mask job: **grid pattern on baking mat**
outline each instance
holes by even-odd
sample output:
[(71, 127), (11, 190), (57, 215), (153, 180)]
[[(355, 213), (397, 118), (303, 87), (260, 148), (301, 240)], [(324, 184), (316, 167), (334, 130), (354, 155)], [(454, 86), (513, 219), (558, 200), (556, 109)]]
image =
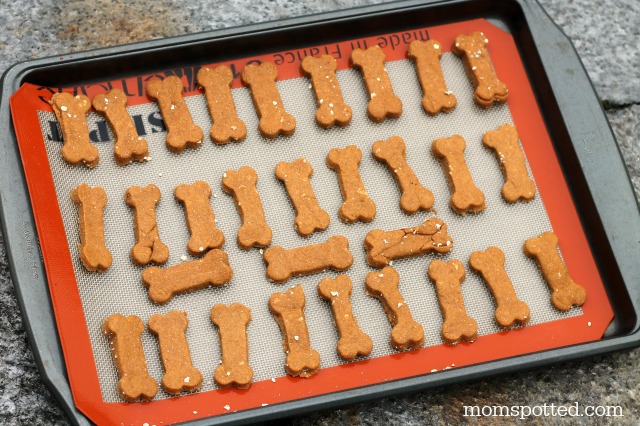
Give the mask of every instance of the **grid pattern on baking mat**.
[[(347, 236), (355, 262), (346, 274), (353, 280), (353, 309), (362, 329), (374, 339), (373, 358), (395, 353), (388, 340), (391, 327), (379, 302), (364, 293), (364, 276), (373, 269), (366, 264), (362, 242), (369, 229), (388, 230), (418, 225), (434, 213), (404, 214), (398, 204), (400, 192), (389, 170), (371, 156), (372, 143), (396, 134), (406, 141), (408, 162), (422, 183), (434, 193), (436, 214), (448, 224), (455, 250), (441, 258), (462, 260), (468, 272), (462, 290), (468, 313), (478, 321), (480, 337), (500, 331), (493, 317), (495, 305), (491, 295), (478, 275), (468, 270), (469, 253), (497, 244), (506, 254), (506, 269), (520, 298), (530, 305), (533, 325), (582, 314), (580, 307), (561, 314), (549, 303), (549, 290), (534, 262), (522, 255), (522, 242), (552, 228), (539, 193), (531, 203), (506, 204), (499, 193), (504, 180), (494, 153), (482, 147), (482, 134), (512, 121), (507, 104), (484, 110), (473, 104), (473, 91), (460, 60), (450, 53), (444, 53), (441, 62), (448, 88), (456, 94), (459, 103), (454, 111), (431, 118), (422, 111), (420, 89), (413, 64), (405, 59), (386, 64), (396, 94), (403, 100), (403, 116), (376, 125), (366, 117), (367, 96), (360, 73), (350, 68), (337, 73), (345, 100), (353, 109), (353, 122), (346, 128), (321, 129), (314, 122), (316, 103), (307, 78), (298, 78), (277, 82), (286, 109), (297, 118), (295, 135), (266, 141), (257, 131), (258, 121), (247, 88), (232, 90), (239, 116), (247, 123), (248, 135), (245, 141), (217, 147), (207, 137), (211, 123), (203, 94), (185, 98), (194, 119), (207, 135), (201, 147), (175, 155), (164, 147), (165, 132), (155, 132), (147, 125), (145, 137), (149, 143), (150, 161), (121, 168), (114, 163), (111, 143), (97, 143), (102, 162), (93, 170), (68, 165), (61, 159), (59, 143), (45, 143), (84, 311), (104, 402), (120, 402), (116, 389), (117, 376), (106, 337), (101, 332), (101, 324), (110, 314), (138, 315), (145, 323), (151, 315), (177, 309), (186, 311), (190, 322), (187, 332), (193, 363), (204, 375), (203, 391), (216, 389), (212, 375), (220, 359), (219, 337), (208, 316), (213, 304), (240, 302), (250, 307), (253, 319), (248, 328), (251, 364), (256, 382), (284, 375), (284, 357), (279, 330), (266, 305), (271, 294), (301, 283), (306, 294), (306, 314), (312, 346), (321, 354), (321, 368), (343, 364), (336, 352), (337, 336), (329, 305), (318, 296), (316, 286), (321, 279), (338, 275), (330, 271), (293, 279), (284, 285), (270, 283), (264, 276), (265, 267), (259, 250), (242, 251), (236, 244), (236, 234), (241, 222), (231, 197), (222, 192), (220, 184), (223, 172), (249, 164), (259, 173), (258, 187), (264, 206), (267, 221), (273, 231), (273, 244), (289, 248), (325, 241), (331, 235)], [(140, 278), (142, 269), (131, 262), (129, 254), (134, 242), (132, 210), (123, 202), (126, 188), (155, 183), (163, 193), (157, 212), (160, 236), (171, 252), (167, 266), (182, 262), (189, 236), (182, 207), (172, 196), (177, 184), (207, 181), (214, 192), (210, 202), (226, 239), (225, 247), (235, 274), (229, 285), (176, 296), (163, 307), (150, 302)], [(77, 211), (68, 194), (80, 183), (103, 186), (110, 198), (105, 213), (106, 243), (113, 255), (113, 266), (103, 274), (87, 272), (79, 261)], [(450, 193), (441, 165), (430, 153), (431, 141), (458, 133), (468, 142), (465, 156), (476, 184), (486, 195), (486, 211), (461, 217), (448, 207)], [(377, 203), (377, 217), (371, 224), (343, 224), (336, 215), (342, 201), (335, 173), (324, 164), (329, 149), (355, 144), (364, 152), (360, 171), (369, 196)], [(321, 207), (332, 216), (329, 228), (305, 238), (296, 235), (293, 225), (295, 214), (282, 184), (275, 178), (274, 169), (278, 161), (291, 161), (300, 157), (306, 157), (315, 170), (311, 182)], [(398, 261), (393, 264), (401, 276), (400, 288), (415, 318), (425, 329), (425, 346), (441, 345), (440, 329), (442, 321), (434, 289), (425, 272), (434, 255)], [(163, 373), (155, 336), (145, 331), (143, 343), (150, 374), (160, 383)], [(130, 107), (129, 114), (147, 116), (158, 111), (154, 102)], [(44, 139), (53, 113), (38, 111)], [(88, 118), (91, 130), (102, 117), (92, 112)], [(171, 397), (161, 390), (156, 399)]]

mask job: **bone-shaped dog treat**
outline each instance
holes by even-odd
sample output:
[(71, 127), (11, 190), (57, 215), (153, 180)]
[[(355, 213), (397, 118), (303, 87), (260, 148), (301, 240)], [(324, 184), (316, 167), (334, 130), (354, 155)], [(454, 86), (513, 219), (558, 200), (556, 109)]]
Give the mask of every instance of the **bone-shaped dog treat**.
[(489, 41), (482, 32), (474, 32), (468, 35), (460, 35), (456, 37), (452, 51), (457, 55), (462, 57), (468, 75), (475, 88), (475, 100), (478, 105), (486, 108), (491, 106), (495, 102), (506, 102), (508, 95), (508, 89), (504, 83), (498, 79), (495, 72), (486, 47)]
[(211, 309), (211, 321), (217, 326), (220, 338), (220, 343), (222, 355), (222, 363), (215, 369), (214, 380), (220, 386), (234, 386), (243, 389), (249, 388), (253, 375), (253, 371), (248, 362), (249, 353), (248, 348), (247, 326), (251, 320), (250, 309), (240, 303), (235, 303), (229, 306), (218, 304)]
[(319, 107), (316, 112), (316, 121), (318, 125), (324, 128), (331, 128), (335, 124), (342, 127), (350, 123), (352, 116), (352, 110), (344, 101), (336, 74), (337, 65), (335, 59), (329, 55), (323, 55), (317, 58), (311, 56), (307, 56), (302, 60), (301, 69), (305, 74), (311, 77), (312, 84)]
[(322, 280), (318, 286), (319, 295), (326, 300), (330, 301), (333, 314), (340, 337), (337, 346), (338, 355), (346, 360), (351, 360), (358, 356), (366, 356), (370, 354), (373, 347), (373, 343), (371, 338), (361, 330), (353, 314), (350, 298), (352, 290), (352, 281), (345, 275), (340, 275), (335, 279), (326, 278)]
[(158, 104), (163, 119), (168, 131), (166, 138), (166, 145), (169, 150), (173, 152), (179, 153), (183, 151), (185, 147), (192, 148), (198, 147), (203, 141), (203, 132), (201, 128), (194, 123), (186, 103), (183, 97), (184, 86), (180, 78), (176, 76), (169, 76), (162, 80), (154, 78), (149, 81), (146, 88), (147, 96)]
[(187, 247), (190, 254), (195, 256), (201, 255), (210, 249), (219, 248), (223, 246), (225, 240), (224, 235), (216, 226), (214, 214), (210, 204), (211, 190), (208, 184), (203, 181), (197, 181), (190, 185), (182, 184), (176, 187), (174, 191), (175, 198), (184, 205), (186, 219), (191, 235)]
[(311, 347), (308, 330), (304, 313), (305, 297), (302, 286), (296, 286), (285, 292), (272, 294), (269, 301), (269, 308), (280, 328), (283, 336), (283, 349), (287, 353), (285, 367), (287, 373), (293, 376), (308, 377), (316, 373), (320, 366), (320, 357), (318, 352)]
[(332, 236), (326, 242), (287, 250), (279, 246), (273, 246), (264, 251), (263, 258), (267, 265), (266, 274), (269, 279), (279, 283), (285, 282), (292, 276), (311, 274), (330, 268), (337, 271), (344, 271), (351, 267), (354, 258), (349, 250), (349, 241), (344, 236)]
[(422, 325), (414, 320), (407, 304), (399, 290), (399, 276), (395, 269), (386, 266), (382, 270), (368, 273), (365, 279), (367, 293), (380, 300), (389, 320), (393, 327), (391, 334), (391, 343), (394, 348), (401, 350), (417, 348), (423, 345), (424, 341), (424, 331)]
[(89, 132), (86, 119), (86, 115), (91, 107), (91, 103), (87, 97), (83, 95), (73, 96), (71, 93), (62, 92), (55, 93), (50, 101), (51, 105), (60, 125), (64, 143), (61, 152), (63, 159), (70, 164), (79, 164), (81, 163), (90, 168), (95, 167), (99, 161), (99, 153), (97, 148), (90, 143)]
[(105, 320), (103, 324), (103, 331), (109, 339), (114, 362), (118, 371), (119, 379), (117, 384), (118, 394), (127, 401), (134, 401), (139, 399), (150, 400), (156, 395), (158, 388), (157, 382), (149, 375), (140, 335), (144, 332), (144, 324), (139, 317), (132, 315), (126, 317), (120, 314), (114, 314)]
[(506, 180), (501, 191), (503, 198), (508, 202), (512, 203), (519, 200), (528, 201), (532, 200), (535, 196), (536, 190), (533, 180), (529, 177), (523, 152), (518, 143), (518, 134), (514, 125), (507, 124), (500, 126), (496, 131), (487, 131), (483, 136), (483, 145), (494, 150), (499, 160), (501, 168)]
[(243, 70), (241, 76), (242, 82), (250, 88), (254, 105), (260, 120), (258, 129), (263, 136), (269, 138), (274, 138), (281, 134), (287, 136), (293, 134), (295, 130), (296, 122), (294, 117), (286, 112), (280, 95), (277, 88), (276, 83), (278, 72), (276, 66), (269, 62), (265, 62), (259, 65), (248, 64)]
[(435, 140), (432, 145), (432, 151), (434, 156), (441, 162), (452, 193), (450, 201), (451, 208), (459, 214), (464, 215), (468, 212), (478, 212), (486, 209), (484, 193), (475, 186), (470, 172), (464, 157), (464, 153), (466, 146), (465, 140), (460, 135), (455, 135), (451, 137)]
[(447, 112), (453, 109), (457, 105), (457, 100), (454, 94), (450, 91), (447, 88), (440, 63), (442, 52), (441, 44), (436, 40), (429, 40), (425, 41), (415, 40), (410, 43), (407, 53), (408, 57), (416, 62), (418, 78), (423, 91), (422, 105), (425, 111), (431, 115), (435, 115), (441, 112)]
[(85, 268), (89, 271), (105, 271), (112, 265), (112, 255), (105, 245), (104, 228), (104, 220), (103, 213), (107, 203), (107, 195), (104, 189), (100, 187), (90, 187), (86, 184), (82, 184), (71, 191), (71, 199), (78, 207), (78, 219), (80, 236), (79, 251), (79, 256)]
[(227, 254), (220, 250), (214, 249), (209, 251), (203, 258), (178, 264), (168, 268), (163, 269), (154, 266), (145, 269), (142, 274), (143, 283), (149, 288), (149, 298), (154, 302), (160, 304), (166, 303), (176, 294), (201, 289), (211, 285), (220, 286), (231, 280), (233, 273), (229, 263)]
[(382, 267), (388, 265), (393, 260), (402, 258), (419, 256), (430, 252), (445, 253), (449, 252), (453, 247), (452, 237), (447, 234), (447, 225), (440, 219), (433, 217), (426, 220), (423, 224), (416, 227), (389, 231), (373, 230), (367, 233), (364, 243), (366, 251), (366, 260), (369, 265), (375, 267)]
[(444, 320), (442, 327), (442, 335), (446, 343), (451, 344), (458, 344), (461, 340), (472, 342), (477, 338), (477, 332), (478, 328), (475, 320), (467, 315), (461, 291), (461, 284), (464, 280), (466, 275), (463, 264), (457, 260), (453, 260), (446, 262), (439, 260), (433, 260), (429, 266), (428, 271), (429, 278), (434, 282), (440, 307)]
[(141, 162), (148, 156), (148, 148), (147, 141), (138, 135), (135, 125), (126, 108), (127, 102), (127, 96), (123, 91), (117, 88), (114, 88), (106, 94), (97, 94), (93, 99), (92, 103), (95, 110), (103, 113), (115, 132), (114, 157), (117, 163), (122, 166), (129, 164), (133, 160)]
[(159, 189), (155, 184), (150, 184), (143, 188), (136, 186), (130, 188), (126, 191), (125, 200), (127, 204), (134, 209), (134, 229), (136, 237), (136, 243), (131, 251), (131, 257), (134, 262), (139, 265), (145, 265), (151, 262), (158, 264), (164, 264), (168, 260), (169, 254), (169, 249), (160, 239), (156, 218), (156, 206), (160, 200), (161, 194)]
[(558, 252), (558, 238), (554, 233), (549, 231), (544, 233), (538, 237), (531, 238), (526, 241), (523, 248), (525, 254), (530, 257), (535, 258), (541, 269), (544, 277), (552, 291), (551, 301), (556, 308), (562, 311), (566, 311), (572, 308), (572, 306), (581, 306), (585, 303), (587, 294), (585, 289), (580, 285), (574, 282)]
[(401, 189), (402, 193), (400, 200), (400, 206), (405, 213), (412, 214), (419, 210), (430, 211), (433, 205), (434, 199), (433, 193), (429, 190), (422, 186), (414, 172), (408, 164), (406, 160), (406, 146), (404, 140), (397, 136), (393, 136), (386, 140), (377, 141), (373, 145), (372, 150), (374, 157), (378, 160), (387, 164), (389, 170), (393, 171), (397, 182)]
[(481, 274), (491, 291), (497, 304), (495, 312), (495, 318), (497, 322), (501, 327), (510, 328), (516, 324), (523, 325), (527, 323), (530, 319), (530, 309), (526, 303), (518, 299), (510, 279), (504, 267), (505, 259), (504, 253), (497, 247), (490, 247), (484, 251), (476, 251), (471, 254), (469, 260), (470, 267), (475, 271)]
[(350, 57), (353, 67), (359, 69), (363, 75), (366, 87), (370, 97), (367, 109), (369, 117), (374, 121), (380, 122), (387, 118), (395, 118), (400, 116), (402, 112), (402, 102), (394, 93), (389, 76), (385, 67), (385, 54), (379, 46), (375, 45), (365, 50), (359, 49), (354, 49)]
[(202, 68), (198, 71), (197, 78), (198, 83), (204, 88), (208, 107), (213, 123), (210, 130), (210, 138), (217, 144), (225, 144), (231, 141), (242, 141), (246, 136), (246, 125), (238, 116), (231, 92), (230, 88), (233, 81), (233, 75), (231, 69), (225, 65), (221, 65), (212, 69), (207, 67)]
[(279, 180), (283, 181), (296, 212), (295, 227), (297, 232), (303, 236), (308, 236), (316, 230), (324, 230), (329, 226), (330, 220), (329, 214), (319, 206), (309, 179), (313, 173), (313, 169), (309, 163), (305, 158), (300, 158), (290, 163), (284, 162), (278, 163), (275, 170), (276, 176)]
[(360, 149), (354, 145), (350, 145), (343, 149), (334, 148), (329, 151), (326, 160), (328, 167), (337, 172), (340, 189), (344, 201), (339, 210), (339, 217), (346, 223), (352, 223), (358, 221), (369, 222), (374, 219), (376, 212), (376, 205), (368, 196), (361, 178), (358, 168), (362, 157), (362, 153)]
[(150, 331), (157, 336), (161, 359), (165, 372), (161, 382), (165, 391), (171, 394), (176, 395), (184, 391), (198, 390), (202, 383), (202, 375), (197, 369), (193, 367), (189, 348), (185, 333), (188, 325), (187, 312), (179, 311), (171, 311), (166, 315), (156, 314), (151, 317), (148, 324)]
[(265, 221), (264, 211), (261, 200), (256, 188), (258, 176), (254, 169), (247, 166), (243, 166), (237, 171), (229, 170), (224, 173), (222, 181), (222, 187), (225, 192), (232, 195), (237, 209), (242, 219), (242, 224), (238, 231), (237, 241), (239, 246), (244, 249), (249, 249), (252, 247), (265, 247), (271, 243), (272, 237), (272, 231)]

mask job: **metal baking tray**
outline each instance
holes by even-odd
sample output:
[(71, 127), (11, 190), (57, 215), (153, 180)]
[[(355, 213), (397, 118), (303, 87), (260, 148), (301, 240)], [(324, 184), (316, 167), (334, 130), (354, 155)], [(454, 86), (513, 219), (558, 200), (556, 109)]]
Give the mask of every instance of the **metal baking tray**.
[[(536, 2), (529, 0), (511, 0), (498, 3), (486, 0), (463, 1), (406, 1), (248, 26), (36, 60), (15, 65), (3, 75), (0, 109), (0, 126), (4, 137), (0, 149), (0, 190), (3, 228), (13, 281), (29, 338), (42, 377), (74, 423), (89, 424), (88, 419), (76, 409), (66, 374), (64, 360), (55, 322), (32, 209), (9, 107), (9, 98), (24, 83), (56, 87), (97, 82), (197, 64), (227, 60), (298, 48), (479, 18), (484, 18), (509, 31), (514, 38), (578, 213), (614, 313), (614, 319), (601, 340), (503, 359), (316, 396), (219, 416), (214, 421), (226, 423), (245, 423), (298, 414), (415, 390), (521, 370), (640, 345), (638, 314), (640, 310), (640, 271), (634, 266), (640, 252), (640, 213), (619, 151), (593, 88), (573, 47)], [(190, 424), (209, 424), (213, 419), (203, 419)]]

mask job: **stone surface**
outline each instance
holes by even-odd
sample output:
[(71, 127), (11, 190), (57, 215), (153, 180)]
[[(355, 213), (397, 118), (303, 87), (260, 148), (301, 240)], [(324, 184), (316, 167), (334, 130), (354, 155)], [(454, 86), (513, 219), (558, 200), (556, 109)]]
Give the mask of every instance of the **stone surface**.
[[(114, 1), (106, 8), (97, 0), (57, 2), (50, 0), (0, 1), (0, 74), (15, 62), (65, 53), (289, 17), (340, 9), (374, 2), (363, 0), (352, 1), (344, 0), (302, 2), (282, 0), (251, 0), (209, 2), (204, 0), (178, 1)], [(419, 392), (289, 419), (288, 423), (305, 425), (354, 424), (455, 424), (466, 421), (482, 424), (512, 424), (513, 418), (464, 418), (462, 405), (540, 405), (545, 404), (618, 405), (624, 408), (624, 418), (615, 418), (616, 423), (637, 424), (640, 418), (640, 350), (636, 349), (537, 370)], [(596, 2), (585, 0), (562, 1), (542, 0), (543, 6), (574, 43), (601, 99), (627, 165), (636, 193), (640, 196), (640, 55), (640, 3), (636, 0), (607, 0)], [(9, 273), (3, 237), (0, 233), (0, 424), (68, 424), (64, 414), (41, 380), (28, 345)], [(579, 419), (530, 418), (534, 423), (556, 421), (574, 425)], [(607, 419), (598, 418), (597, 423), (607, 423)]]

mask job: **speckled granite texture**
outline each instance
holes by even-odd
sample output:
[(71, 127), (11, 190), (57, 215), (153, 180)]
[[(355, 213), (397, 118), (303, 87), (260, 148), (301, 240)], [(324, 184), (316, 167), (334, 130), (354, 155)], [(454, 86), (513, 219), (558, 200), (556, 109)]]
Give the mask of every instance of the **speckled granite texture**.
[[(78, 1), (29, 0), (12, 2), (0, 0), (0, 73), (15, 62), (40, 57), (295, 16), (375, 3), (367, 0), (349, 0), (303, 2), (282, 0), (242, 0), (233, 2), (197, 0), (183, 1), (113, 1), (106, 7), (96, 0)], [(509, 424), (512, 420), (496, 418), (462, 418), (462, 405), (517, 405), (568, 404), (577, 401), (584, 405), (620, 405), (624, 410), (624, 417), (615, 419), (615, 423), (636, 424), (640, 423), (640, 348), (539, 370), (430, 390), (312, 414), (287, 420), (292, 424), (309, 425), (352, 424), (455, 424), (466, 422), (481, 424)], [(591, 1), (587, 0), (558, 1), (542, 0), (543, 6), (575, 44), (602, 101), (625, 160), (637, 194), (640, 190), (640, 3), (636, 0)], [(62, 411), (41, 380), (28, 345), (9, 274), (3, 238), (0, 233), (0, 424), (68, 424)], [(582, 419), (532, 418), (533, 423), (556, 422), (576, 425)], [(607, 423), (605, 419), (592, 419), (598, 424)]]

